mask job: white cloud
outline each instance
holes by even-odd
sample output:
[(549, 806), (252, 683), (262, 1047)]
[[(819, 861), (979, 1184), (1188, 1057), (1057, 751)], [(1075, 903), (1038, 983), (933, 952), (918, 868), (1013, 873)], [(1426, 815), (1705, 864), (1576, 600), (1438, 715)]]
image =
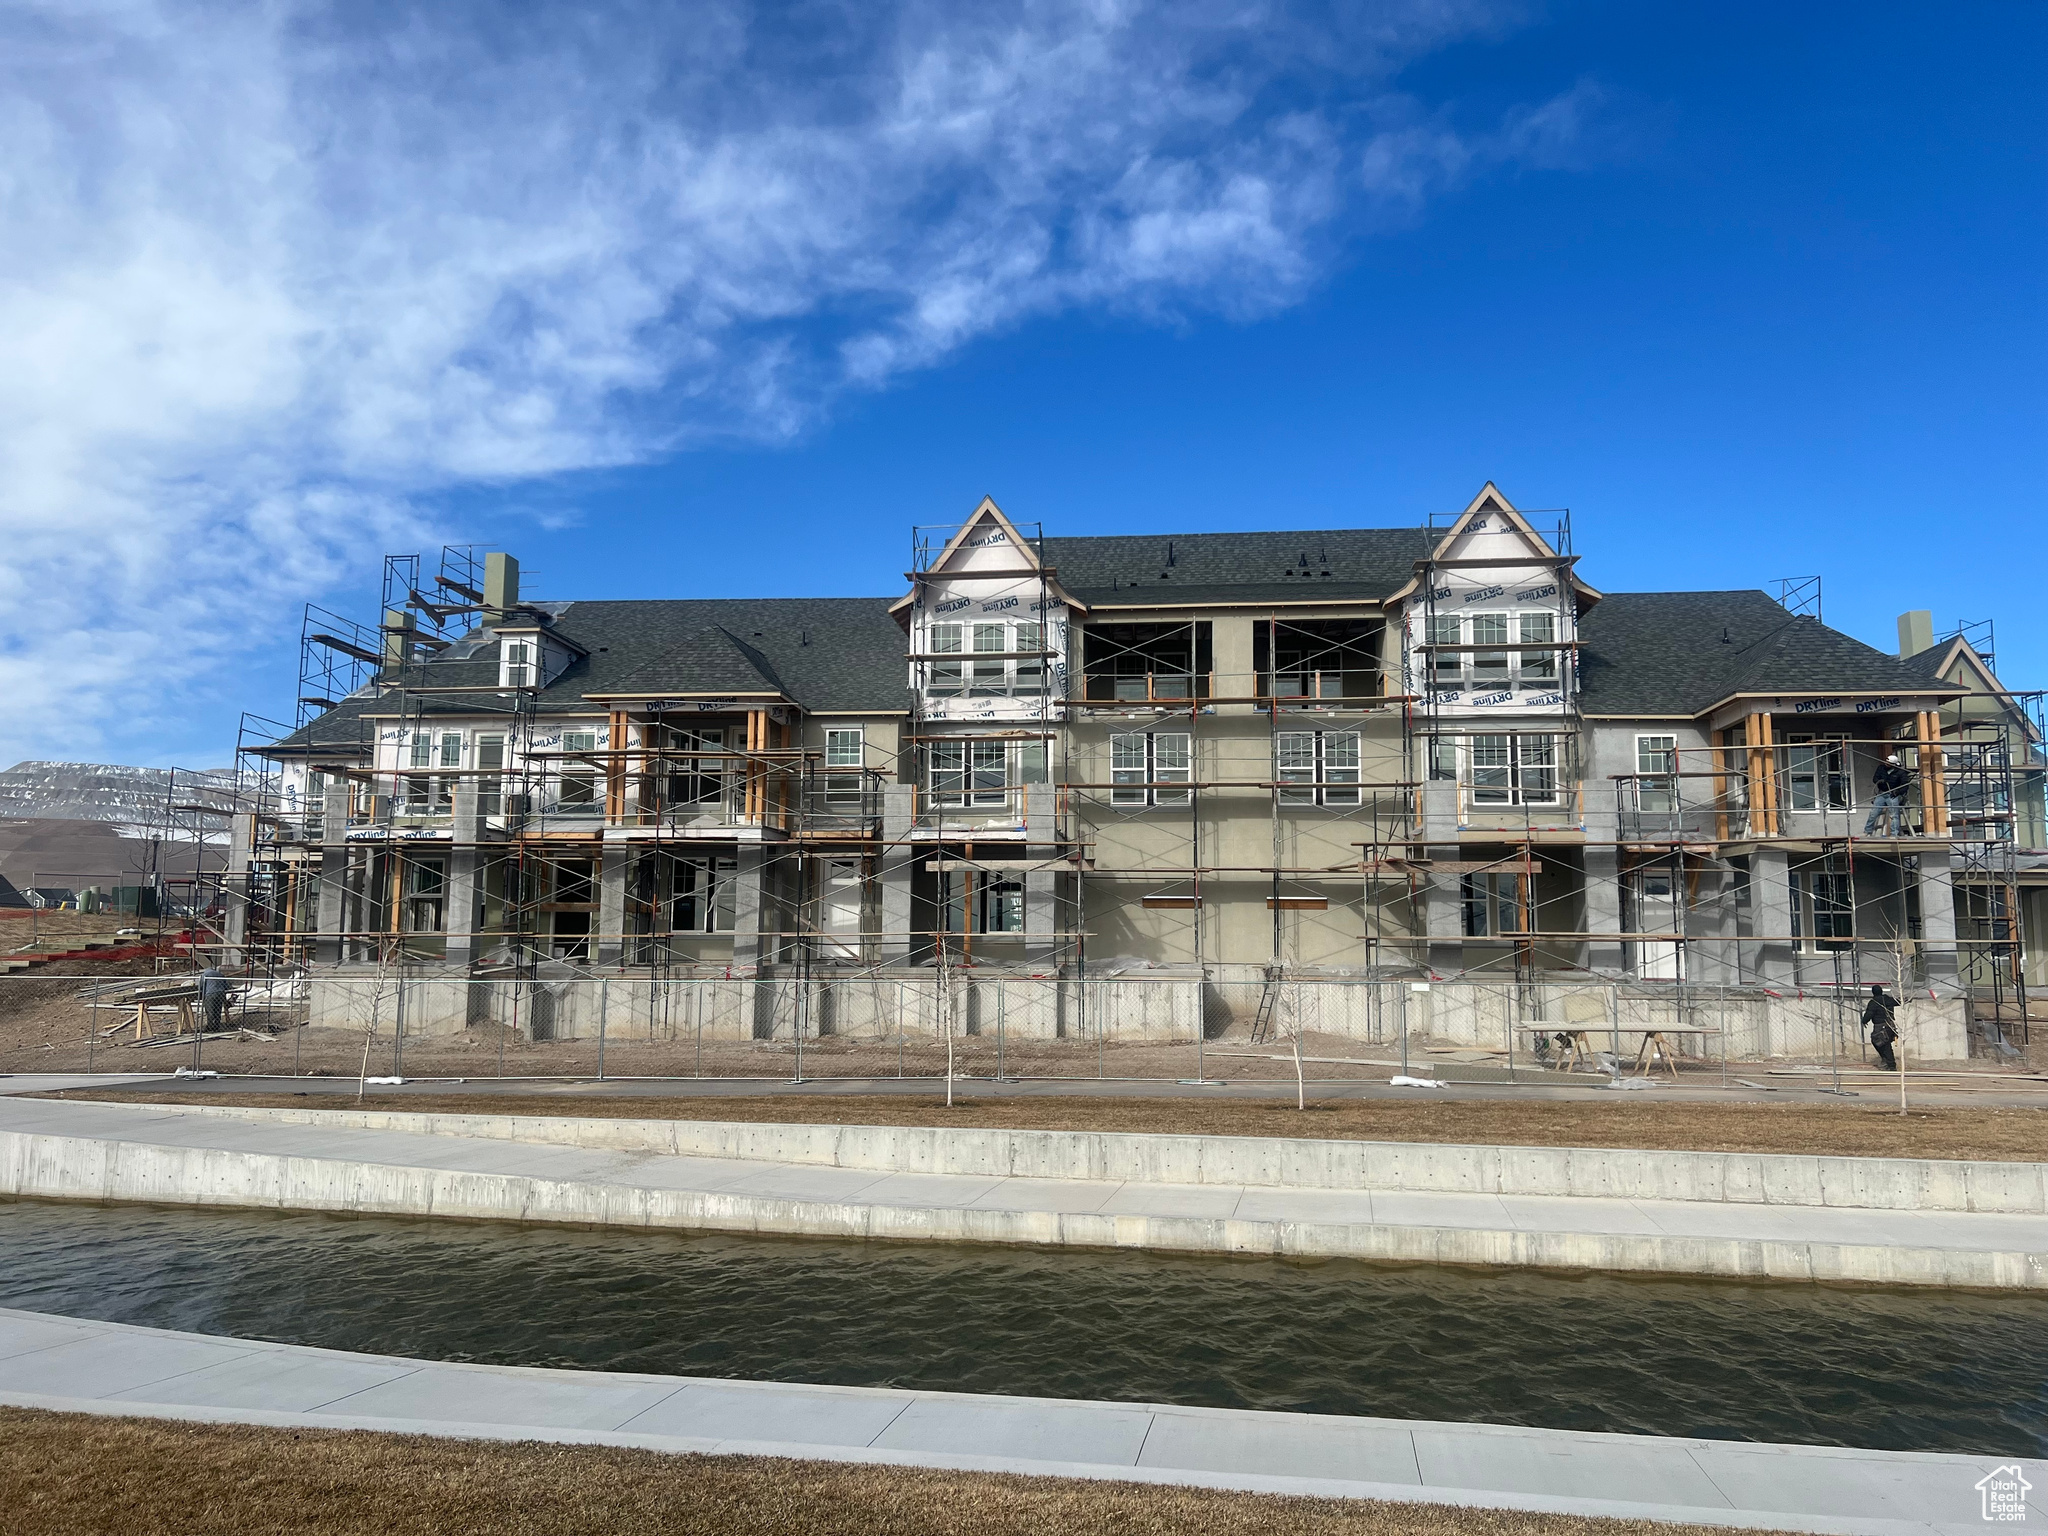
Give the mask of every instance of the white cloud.
[(210, 679), (337, 577), (344, 551), (417, 536), (413, 499), (445, 487), (632, 462), (722, 436), (773, 437), (798, 431), (840, 392), (935, 363), (969, 340), (1073, 305), (1250, 316), (1289, 303), (1317, 278), (1348, 219), (1377, 206), (1404, 209), (1483, 163), (1562, 160), (1591, 103), (1584, 90), (1465, 133), (1402, 103), (1391, 82), (1419, 54), (1502, 25), (1503, 7), (1480, 0), (1403, 0), (1305, 15), (1279, 5), (1111, 0), (972, 6), (340, 6), (68, 0), (0, 6), (0, 536), (0, 758), (103, 752), (171, 726), (185, 697), (168, 684), (137, 700), (136, 672), (170, 643), (183, 677)]

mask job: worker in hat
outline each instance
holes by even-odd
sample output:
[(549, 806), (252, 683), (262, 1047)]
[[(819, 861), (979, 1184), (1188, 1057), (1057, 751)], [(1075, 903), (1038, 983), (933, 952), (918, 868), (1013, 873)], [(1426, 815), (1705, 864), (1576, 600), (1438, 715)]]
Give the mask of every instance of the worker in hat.
[(1863, 831), (1864, 836), (1875, 835), (1881, 820), (1891, 825), (1891, 836), (1907, 836), (1906, 797), (1912, 783), (1912, 775), (1902, 764), (1899, 754), (1893, 752), (1877, 765), (1873, 775), (1875, 797)]

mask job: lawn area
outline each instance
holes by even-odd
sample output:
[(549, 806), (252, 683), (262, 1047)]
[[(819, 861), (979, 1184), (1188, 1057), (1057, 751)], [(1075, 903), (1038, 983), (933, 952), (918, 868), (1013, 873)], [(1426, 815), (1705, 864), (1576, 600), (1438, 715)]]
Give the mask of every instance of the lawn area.
[[(1985, 1107), (1915, 1109), (1903, 1116), (1882, 1101), (1842, 1104), (1664, 1101), (1615, 1094), (1612, 1100), (1350, 1100), (1313, 1103), (1305, 1112), (1281, 1101), (1176, 1097), (1041, 1097), (959, 1098), (951, 1109), (935, 1098), (889, 1095), (626, 1096), (571, 1093), (473, 1094), (455, 1092), (368, 1093), (364, 1106), (399, 1112), (972, 1127), (1804, 1154), (2039, 1162), (2048, 1148), (2048, 1109)], [(47, 1096), (131, 1102), (227, 1104), (301, 1108), (353, 1108), (356, 1097), (305, 1093), (91, 1089)]]
[(1116, 1483), (743, 1457), (681, 1456), (639, 1449), (457, 1440), (363, 1432), (197, 1424), (0, 1408), (0, 1503), (9, 1536), (568, 1536), (658, 1532), (666, 1536), (809, 1536), (1101, 1536), (1195, 1536), (1625, 1536), (1634, 1532), (1708, 1536), (1708, 1527), (1413, 1505), (1353, 1502)]

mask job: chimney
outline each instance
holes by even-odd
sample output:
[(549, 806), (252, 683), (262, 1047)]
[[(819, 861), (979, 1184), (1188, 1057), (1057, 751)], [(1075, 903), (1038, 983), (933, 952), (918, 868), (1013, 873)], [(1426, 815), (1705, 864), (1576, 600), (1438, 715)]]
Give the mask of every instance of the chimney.
[(484, 597), (482, 618), (486, 626), (507, 622), (519, 604), (519, 564), (515, 557), (503, 552), (492, 552), (485, 555)]
[(410, 611), (386, 609), (384, 614), (382, 651), (383, 655), (382, 672), (387, 676), (394, 675), (411, 658), (413, 642), (417, 633), (415, 616)]
[(1900, 659), (1909, 658), (1932, 648), (1934, 642), (1931, 610), (1915, 610), (1901, 614), (1897, 621)]

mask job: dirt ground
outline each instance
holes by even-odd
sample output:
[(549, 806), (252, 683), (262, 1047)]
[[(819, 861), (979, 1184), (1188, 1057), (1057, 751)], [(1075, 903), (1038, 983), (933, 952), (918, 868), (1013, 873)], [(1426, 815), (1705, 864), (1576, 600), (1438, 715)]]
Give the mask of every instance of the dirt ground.
[[(476, 1113), (797, 1123), (917, 1125), (1401, 1141), (2039, 1162), (2048, 1156), (2048, 1108), (1930, 1108), (1899, 1115), (1895, 1105), (1644, 1102), (1627, 1095), (1594, 1101), (1474, 1100), (1343, 1100), (1312, 1103), (1305, 1112), (1281, 1101), (1174, 1097), (958, 1097), (950, 1109), (937, 1099), (896, 1095), (652, 1096), (431, 1092), (381, 1093), (372, 1089), (360, 1101), (370, 1107), (410, 1113)], [(106, 1088), (41, 1095), (129, 1102), (230, 1104), (303, 1108), (355, 1106), (356, 1096)]]
[[(56, 952), (83, 940), (110, 940), (133, 928), (146, 938), (156, 938), (160, 927), (154, 918), (137, 920), (132, 914), (86, 913), (64, 910), (5, 909), (0, 918), (0, 955), (28, 951)], [(163, 936), (171, 937), (179, 925), (166, 923)]]
[[(941, 1077), (947, 1071), (947, 1050), (930, 1036), (886, 1040), (806, 1039), (800, 1054), (793, 1042), (612, 1036), (601, 1046), (595, 1038), (537, 1042), (495, 1024), (451, 1034), (395, 1038), (388, 1021), (374, 1037), (356, 1028), (292, 1027), (280, 1018), (277, 1037), (203, 1041), (200, 1065), (230, 1074), (360, 1073), (417, 1077), (586, 1077), (667, 1077), (786, 1078), (842, 1078)], [(953, 1044), (953, 1071), (966, 1077), (1061, 1078), (1293, 1082), (1292, 1040), (1253, 1045), (1238, 1032), (1204, 1045), (958, 1037)], [(151, 971), (145, 962), (66, 963), (67, 980), (0, 979), (0, 1072), (100, 1070), (159, 1071), (191, 1063), (191, 1043), (134, 1046), (129, 1035), (89, 1044), (90, 1019), (76, 992), (93, 975)], [(1309, 1033), (1303, 1038), (1303, 1076), (1308, 1083), (1384, 1081), (1402, 1068), (1399, 1045)], [(1504, 1081), (1505, 1057), (1479, 1060), (1472, 1050), (1437, 1049), (1412, 1041), (1409, 1070), (1458, 1082)], [(1678, 1080), (1716, 1086), (1790, 1063), (1687, 1060), (1679, 1066)], [(1524, 1056), (1516, 1063), (1518, 1079), (1604, 1084), (1605, 1073), (1542, 1073)], [(2004, 1071), (2048, 1071), (2048, 1029), (2040, 1029), (2031, 1062), (2013, 1062)], [(228, 1018), (265, 1037), (271, 1023), (261, 1011)], [(2001, 1063), (1939, 1064), (1996, 1072)], [(96, 1017), (102, 1031), (118, 1020), (104, 1010)], [(1866, 1065), (1850, 1058), (1846, 1070)]]
[(374, 1433), (196, 1424), (0, 1409), (0, 1504), (10, 1536), (524, 1536), (598, 1536), (656, 1531), (668, 1536), (810, 1536), (1101, 1536), (1578, 1536), (1709, 1536), (1705, 1527), (1415, 1505), (1338, 1501), (1116, 1483), (743, 1457), (678, 1456), (627, 1448), (465, 1441)]

